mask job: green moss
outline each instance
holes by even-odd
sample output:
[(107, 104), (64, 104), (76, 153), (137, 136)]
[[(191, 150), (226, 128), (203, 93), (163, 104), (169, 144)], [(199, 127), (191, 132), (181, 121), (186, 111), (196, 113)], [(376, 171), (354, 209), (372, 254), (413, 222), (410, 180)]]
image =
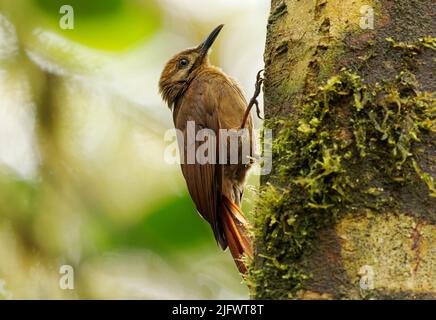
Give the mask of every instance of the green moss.
[[(305, 273), (306, 258), (310, 255), (312, 242), (319, 230), (331, 226), (337, 222), (341, 213), (370, 208), (377, 212), (395, 209), (400, 205), (394, 198), (396, 188), (400, 186), (426, 184), (429, 196), (435, 196), (434, 184), (430, 174), (422, 172), (419, 166), (421, 155), (434, 146), (436, 107), (436, 98), (433, 92), (421, 92), (414, 75), (407, 70), (400, 72), (394, 80), (369, 86), (359, 75), (344, 69), (306, 96), (302, 104), (294, 108), (299, 112), (274, 122), (265, 122), (266, 126), (278, 133), (273, 144), (274, 176), (271, 180), (278, 183), (264, 185), (260, 194), (254, 229), (258, 254), (247, 277), (255, 298), (295, 298), (311, 275)], [(434, 40), (427, 37), (418, 41), (419, 48), (434, 48)], [(404, 49), (414, 51), (416, 45), (394, 44)]]
[(425, 50), (427, 49), (436, 50), (436, 38), (428, 36), (426, 36), (419, 38), (413, 42), (407, 42), (397, 41), (390, 37), (386, 38), (386, 40), (390, 45), (393, 49), (401, 50), (403, 57), (403, 61), (407, 68), (413, 68), (414, 64), (417, 62), (414, 58)]
[(428, 188), (430, 192), (430, 196), (434, 198), (436, 198), (436, 189), (434, 183), (433, 177), (428, 173), (424, 173), (419, 167), (414, 159), (412, 159), (412, 161), (413, 167), (420, 178), (424, 181)]
[(406, 52), (410, 52), (410, 54), (415, 55), (422, 51), (425, 48), (429, 48), (433, 50), (436, 50), (436, 38), (428, 36), (423, 36), (425, 37), (420, 38), (414, 43), (398, 42), (394, 40), (394, 39), (390, 37), (386, 39), (391, 45), (393, 48), (397, 48), (405, 50)]

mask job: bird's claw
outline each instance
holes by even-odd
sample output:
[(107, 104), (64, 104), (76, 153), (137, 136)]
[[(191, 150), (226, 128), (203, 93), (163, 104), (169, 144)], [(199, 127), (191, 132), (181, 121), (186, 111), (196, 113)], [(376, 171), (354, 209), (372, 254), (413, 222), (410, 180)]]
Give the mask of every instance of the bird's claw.
[(258, 101), (255, 102), (257, 116), (259, 119), (264, 120), (260, 114), (260, 107), (259, 109)]
[(244, 128), (249, 114), (253, 106), (256, 106), (256, 111), (258, 118), (263, 119), (260, 114), (260, 110), (258, 101), (257, 99), (261, 91), (261, 87), (264, 81), (264, 79), (261, 75), (261, 74), (264, 70), (265, 69), (260, 69), (262, 70), (259, 70), (256, 76), (255, 92), (254, 93), (252, 98), (251, 98), (246, 110), (241, 127), (242, 128)]
[(265, 70), (263, 69), (262, 69), (258, 71), (256, 78), (256, 83), (257, 83), (263, 79), (261, 76), (261, 73)]

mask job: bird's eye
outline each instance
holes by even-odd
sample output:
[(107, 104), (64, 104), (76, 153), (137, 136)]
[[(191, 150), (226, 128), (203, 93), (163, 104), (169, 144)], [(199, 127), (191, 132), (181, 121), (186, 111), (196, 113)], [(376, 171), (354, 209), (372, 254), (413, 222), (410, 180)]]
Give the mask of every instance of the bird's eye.
[(182, 68), (187, 66), (189, 63), (190, 62), (186, 59), (184, 58), (180, 60), (179, 61), (179, 67), (183, 67)]

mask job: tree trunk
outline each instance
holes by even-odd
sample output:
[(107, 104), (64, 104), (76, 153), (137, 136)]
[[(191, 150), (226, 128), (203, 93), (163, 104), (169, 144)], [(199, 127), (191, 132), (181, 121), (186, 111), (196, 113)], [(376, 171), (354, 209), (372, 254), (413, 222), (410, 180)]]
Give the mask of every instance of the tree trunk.
[[(362, 1), (358, 0), (272, 0), (265, 54), (265, 127), (273, 130), (273, 173), (263, 178), (254, 226), (256, 256), (247, 279), (254, 298), (297, 299), (354, 299), (381, 298), (397, 299), (436, 298), (436, 192), (434, 184), (436, 159), (435, 136), (436, 129), (435, 76), (436, 24), (433, 0)], [(375, 27), (371, 28), (372, 9)]]

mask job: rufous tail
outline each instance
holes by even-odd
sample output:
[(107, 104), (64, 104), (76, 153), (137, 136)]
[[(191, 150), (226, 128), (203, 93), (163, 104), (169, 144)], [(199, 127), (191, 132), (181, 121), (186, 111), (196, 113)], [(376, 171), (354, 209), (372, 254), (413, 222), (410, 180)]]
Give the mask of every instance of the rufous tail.
[(246, 274), (247, 268), (242, 259), (244, 254), (250, 258), (253, 258), (253, 252), (247, 228), (249, 224), (248, 221), (238, 206), (225, 196), (223, 194), (222, 201), (222, 223), (228, 246), (233, 257), (237, 267), (242, 274)]

